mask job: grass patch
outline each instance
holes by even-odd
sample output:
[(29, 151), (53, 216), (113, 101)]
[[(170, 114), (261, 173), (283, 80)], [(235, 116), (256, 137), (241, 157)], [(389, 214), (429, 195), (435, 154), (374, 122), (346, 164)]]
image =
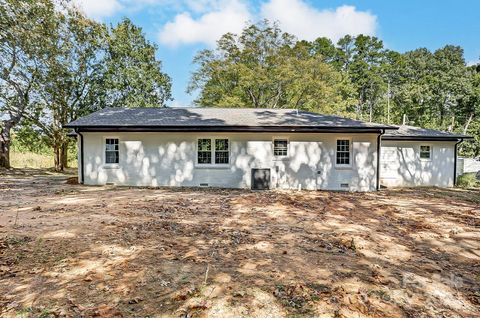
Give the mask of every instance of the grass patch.
[(457, 186), (463, 188), (472, 188), (480, 186), (480, 182), (478, 179), (477, 181), (476, 174), (474, 173), (465, 173), (457, 178)]
[[(13, 150), (10, 154), (10, 160), (12, 168), (29, 168), (42, 169), (54, 167), (54, 161), (53, 154), (48, 154), (29, 152), (20, 152)], [(73, 168), (77, 167), (77, 161), (75, 157), (70, 156), (68, 161), (69, 167)]]

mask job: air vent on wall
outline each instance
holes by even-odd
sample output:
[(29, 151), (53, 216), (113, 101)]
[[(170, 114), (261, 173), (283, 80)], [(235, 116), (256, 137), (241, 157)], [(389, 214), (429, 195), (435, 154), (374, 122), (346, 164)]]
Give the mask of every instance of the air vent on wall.
[(207, 187), (210, 185), (207, 183), (200, 183), (200, 187)]
[(347, 183), (341, 183), (340, 186), (342, 188), (349, 188), (349, 184)]

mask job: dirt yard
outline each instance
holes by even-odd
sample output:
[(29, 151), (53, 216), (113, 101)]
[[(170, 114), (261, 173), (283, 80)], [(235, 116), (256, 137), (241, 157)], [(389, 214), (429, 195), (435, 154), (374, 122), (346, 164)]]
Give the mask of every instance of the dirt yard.
[(258, 192), (235, 190), (102, 187), (92, 187), (65, 183), (66, 176), (17, 171), (13, 173), (0, 172), (0, 317), (347, 317), (480, 317), (480, 192), (464, 190), (424, 189), (386, 190), (376, 193), (353, 193), (280, 191)]

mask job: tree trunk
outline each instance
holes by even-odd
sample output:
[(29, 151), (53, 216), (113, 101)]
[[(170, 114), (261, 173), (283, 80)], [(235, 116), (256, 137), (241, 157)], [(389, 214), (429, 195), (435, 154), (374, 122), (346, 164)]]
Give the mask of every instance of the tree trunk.
[(9, 169), (10, 167), (10, 151), (11, 137), (10, 139), (11, 133), (11, 129), (13, 126), (12, 122), (8, 121), (4, 123), (4, 127), (1, 129), (0, 134), (0, 167), (6, 168)]
[(68, 168), (68, 142), (64, 142), (61, 147), (61, 161), (62, 165), (64, 168)]
[(60, 144), (56, 143), (55, 142), (53, 146), (54, 152), (54, 159), (55, 171), (63, 171), (64, 169), (64, 167), (62, 159), (62, 148)]
[(473, 111), (472, 114), (471, 112), (466, 123), (463, 130), (463, 134), (466, 135), (470, 124), (472, 121), (474, 115)]

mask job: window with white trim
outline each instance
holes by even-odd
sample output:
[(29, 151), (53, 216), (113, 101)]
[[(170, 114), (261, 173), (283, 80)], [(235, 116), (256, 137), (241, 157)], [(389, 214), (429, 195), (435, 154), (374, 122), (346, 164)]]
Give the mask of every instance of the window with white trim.
[(423, 159), (431, 159), (431, 147), (428, 145), (421, 145), (420, 148), (420, 158)]
[(274, 156), (279, 157), (283, 157), (288, 155), (288, 140), (284, 139), (274, 139), (273, 144), (273, 148)]
[(119, 162), (119, 139), (115, 138), (106, 138), (105, 141), (105, 163), (108, 164), (118, 164)]
[(336, 164), (339, 165), (350, 165), (350, 140), (346, 139), (339, 139), (338, 141), (337, 139), (336, 158)]
[(203, 164), (208, 165), (210, 164), (225, 165), (229, 164), (229, 140), (225, 138), (204, 138), (198, 139), (197, 148), (197, 164)]

